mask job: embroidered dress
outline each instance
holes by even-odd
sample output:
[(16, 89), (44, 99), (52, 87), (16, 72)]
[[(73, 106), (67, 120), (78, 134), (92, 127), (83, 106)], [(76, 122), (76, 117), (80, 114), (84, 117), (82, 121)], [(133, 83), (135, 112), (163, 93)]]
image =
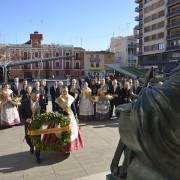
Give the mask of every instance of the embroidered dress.
[[(15, 125), (20, 123), (20, 119), (18, 111), (16, 106), (12, 103), (10, 99), (7, 98), (6, 100), (2, 100), (1, 102), (0, 109), (0, 125), (3, 126), (10, 126)], [(9, 96), (9, 98), (12, 93), (12, 90), (8, 89), (5, 91), (3, 91), (1, 95), (4, 96)]]
[(108, 100), (104, 97), (100, 97), (98, 102), (96, 104), (96, 119), (99, 120), (107, 120), (109, 117), (110, 108), (110, 104), (109, 100)]
[[(56, 99), (56, 103), (64, 110), (66, 111), (67, 117), (70, 122), (71, 133), (70, 140), (71, 142), (67, 145), (65, 146), (63, 151), (65, 152), (69, 152), (81, 149), (84, 147), (84, 144), (82, 136), (76, 120), (72, 110), (71, 111), (71, 106), (74, 101), (74, 97), (73, 97), (70, 95), (68, 95), (67, 99), (64, 99), (62, 95)], [(61, 134), (48, 134), (50, 135), (46, 135), (43, 137), (43, 141), (46, 143), (51, 143), (49, 144), (56, 142), (57, 138), (61, 138)], [(56, 125), (52, 125), (51, 123), (48, 128), (56, 127)]]
[(79, 115), (84, 116), (90, 116), (94, 115), (94, 109), (91, 99), (91, 89), (89, 88), (85, 89), (82, 89), (82, 91), (80, 99), (79, 112), (80, 110)]

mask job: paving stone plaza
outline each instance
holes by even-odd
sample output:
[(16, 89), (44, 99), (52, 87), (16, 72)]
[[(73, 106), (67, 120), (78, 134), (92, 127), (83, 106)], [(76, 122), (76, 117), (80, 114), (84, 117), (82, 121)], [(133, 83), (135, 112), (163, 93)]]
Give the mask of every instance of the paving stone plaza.
[[(70, 180), (74, 179), (79, 180), (106, 180), (106, 174), (108, 174), (111, 161), (115, 151), (119, 138), (118, 128), (118, 124), (117, 120), (108, 120), (104, 122), (97, 121), (93, 121), (84, 122), (80, 123), (81, 129), (85, 143), (85, 147), (83, 150), (71, 153), (69, 157), (66, 156), (58, 152), (42, 152), (42, 162), (40, 165), (36, 163), (35, 157), (29, 153), (29, 149), (24, 139), (24, 126), (17, 126), (12, 128), (1, 130), (0, 131), (0, 180), (66, 180)], [(51, 108), (51, 103), (49, 102), (48, 110), (52, 109)]]

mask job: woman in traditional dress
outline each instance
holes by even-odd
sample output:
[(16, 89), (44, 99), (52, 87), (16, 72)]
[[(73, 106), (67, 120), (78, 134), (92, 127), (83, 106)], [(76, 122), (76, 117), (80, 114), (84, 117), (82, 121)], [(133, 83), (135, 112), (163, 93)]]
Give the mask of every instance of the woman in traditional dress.
[(16, 106), (13, 102), (12, 100), (13, 96), (13, 91), (8, 88), (8, 84), (6, 82), (2, 84), (2, 88), (0, 92), (0, 98), (1, 102), (0, 107), (0, 125), (4, 127), (12, 127), (10, 126), (18, 124), (20, 123), (20, 119), (18, 111)]
[(91, 90), (88, 86), (88, 84), (89, 83), (85, 82), (81, 91), (80, 100), (79, 110), (80, 120), (85, 119), (91, 119), (94, 114), (94, 110), (93, 107), (94, 109), (91, 99), (91, 95), (92, 91)]
[[(72, 151), (78, 150), (84, 147), (84, 144), (80, 130), (77, 123), (77, 113), (75, 108), (74, 97), (68, 94), (68, 87), (66, 86), (64, 86), (62, 90), (62, 94), (57, 98), (56, 98), (55, 102), (60, 106), (60, 112), (64, 114), (69, 120), (70, 122), (71, 134), (70, 139), (70, 143), (65, 146), (63, 152), (68, 153), (69, 153)], [(49, 134), (50, 135), (45, 135), (43, 139), (43, 142), (48, 143), (55, 143), (57, 139), (61, 137), (61, 135)], [(50, 125), (51, 127), (47, 127), (49, 128), (51, 128), (53, 127)]]
[(110, 110), (110, 102), (108, 98), (106, 96), (107, 92), (107, 88), (106, 90), (105, 86), (101, 86), (98, 90), (98, 94), (97, 92), (98, 97), (99, 97), (97, 102), (96, 105), (96, 119), (99, 120), (107, 120), (109, 118)]

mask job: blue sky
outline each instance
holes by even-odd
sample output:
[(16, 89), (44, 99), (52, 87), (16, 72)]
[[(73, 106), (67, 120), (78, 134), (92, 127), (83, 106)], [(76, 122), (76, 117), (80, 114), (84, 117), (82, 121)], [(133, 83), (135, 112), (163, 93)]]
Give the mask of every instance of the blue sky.
[(137, 15), (134, 10), (137, 5), (133, 0), (1, 0), (1, 8), (0, 15), (1, 19), (0, 28), (0, 43), (23, 43), (29, 39), (29, 34), (36, 30), (44, 34), (44, 38), (43, 43), (48, 43), (71, 44), (75, 46), (81, 46), (87, 50), (103, 50), (109, 48), (110, 38), (113, 36), (123, 35), (122, 36), (133, 34), (133, 28), (135, 25), (134, 17)]

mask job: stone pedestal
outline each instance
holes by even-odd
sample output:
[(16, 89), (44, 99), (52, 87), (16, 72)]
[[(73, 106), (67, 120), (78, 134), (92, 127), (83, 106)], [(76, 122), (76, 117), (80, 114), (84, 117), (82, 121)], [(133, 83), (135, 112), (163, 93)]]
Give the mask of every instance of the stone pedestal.
[(107, 174), (109, 175), (106, 175), (106, 180), (127, 180), (123, 178), (124, 179), (120, 178), (118, 178), (111, 174)]

